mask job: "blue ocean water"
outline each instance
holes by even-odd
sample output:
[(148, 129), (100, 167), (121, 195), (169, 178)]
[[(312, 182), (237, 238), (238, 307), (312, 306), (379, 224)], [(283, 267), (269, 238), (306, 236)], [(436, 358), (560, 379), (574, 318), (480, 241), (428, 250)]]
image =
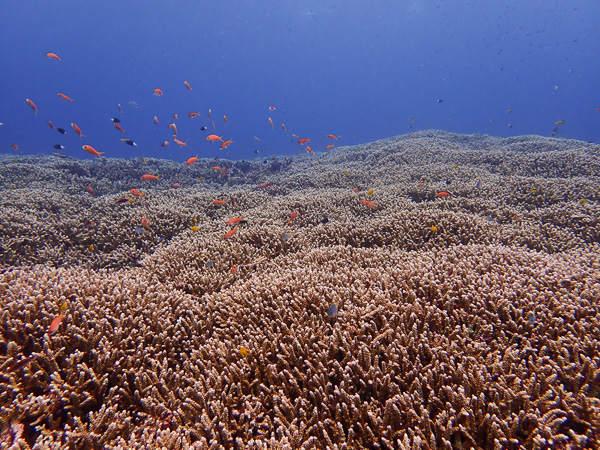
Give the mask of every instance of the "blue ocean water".
[[(521, 1), (421, 1), (383, 0), (372, 4), (354, 0), (178, 1), (139, 0), (90, 2), (29, 0), (0, 3), (2, 30), (0, 34), (0, 152), (18, 154), (53, 153), (57, 144), (66, 146), (59, 152), (79, 158), (94, 158), (80, 149), (83, 144), (91, 145), (107, 157), (160, 157), (182, 162), (192, 156), (233, 158), (306, 153), (296, 140), (306, 137), (313, 152), (323, 151), (327, 145), (351, 145), (430, 128), (462, 133), (481, 133), (503, 136), (531, 134), (572, 138), (600, 142), (600, 27), (600, 1), (563, 2), (543, 0)], [(225, 151), (205, 140), (209, 132), (234, 141)], [(189, 145), (181, 148), (173, 142), (169, 124), (176, 123), (179, 139)], [(80, 139), (69, 126), (74, 121), (86, 136)], [(117, 131), (109, 119), (117, 117), (126, 132)], [(64, 136), (48, 126), (47, 120), (67, 130)], [(33, 99), (39, 110), (37, 117), (24, 99)], [(45, 58), (47, 51), (59, 54), (60, 61)], [(71, 103), (56, 96), (59, 91), (74, 99)], [(127, 146), (120, 138), (135, 140), (137, 147)], [(188, 118), (190, 112), (200, 112), (200, 117)], [(165, 93), (159, 97), (152, 94), (157, 88)], [(326, 135), (342, 136), (336, 141)]]

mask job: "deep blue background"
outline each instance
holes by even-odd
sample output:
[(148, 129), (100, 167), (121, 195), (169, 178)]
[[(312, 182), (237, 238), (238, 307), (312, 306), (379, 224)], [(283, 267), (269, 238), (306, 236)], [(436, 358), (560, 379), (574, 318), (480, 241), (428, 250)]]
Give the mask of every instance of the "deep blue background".
[[(556, 136), (600, 141), (600, 8), (598, 0), (569, 2), (548, 0), (474, 1), (419, 1), (385, 0), (364, 3), (353, 0), (178, 1), (138, 0), (69, 1), (24, 0), (0, 2), (0, 123), (0, 153), (53, 153), (55, 143), (66, 145), (64, 153), (81, 158), (92, 158), (80, 148), (88, 143), (109, 157), (153, 156), (185, 161), (189, 156), (241, 158), (279, 154), (294, 154), (303, 149), (290, 134), (311, 139), (312, 151), (322, 151), (327, 144), (350, 145), (428, 128), (503, 136), (527, 134), (550, 135), (556, 121), (564, 120)], [(211, 123), (205, 118), (210, 107), (216, 126), (215, 133), (234, 140), (227, 153), (208, 143), (200, 127)], [(167, 127), (176, 112), (179, 138), (190, 145), (182, 150), (172, 142), (165, 150), (159, 144), (172, 136)], [(109, 121), (118, 116), (127, 133), (123, 136)], [(47, 119), (68, 131), (63, 137), (47, 125)], [(79, 139), (68, 124), (77, 123), (87, 137)], [(24, 100), (30, 97), (40, 109), (37, 118)], [(124, 136), (140, 144), (135, 149), (119, 141)], [(58, 62), (45, 58), (45, 52), (55, 52), (63, 59)], [(73, 97), (73, 104), (59, 98), (57, 91)], [(330, 133), (344, 136), (335, 142), (325, 136)], [(155, 87), (165, 91), (162, 97), (152, 96)], [(198, 111), (202, 117), (189, 119), (187, 113)], [(129, 100), (137, 101), (141, 109), (129, 107)], [(183, 84), (185, 79), (194, 87), (190, 93)], [(269, 115), (276, 124), (273, 131), (267, 120)], [(152, 119), (155, 114), (161, 121), (157, 127)], [(225, 127), (223, 113), (230, 119)], [(18, 152), (9, 148), (18, 143)], [(287, 135), (279, 124), (287, 125)]]

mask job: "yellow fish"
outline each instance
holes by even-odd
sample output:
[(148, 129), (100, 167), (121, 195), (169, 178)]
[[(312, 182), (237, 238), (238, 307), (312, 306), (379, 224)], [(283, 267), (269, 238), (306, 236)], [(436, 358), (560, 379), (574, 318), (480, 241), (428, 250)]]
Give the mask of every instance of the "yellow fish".
[(248, 355), (248, 351), (246, 347), (241, 347), (239, 350), (240, 355), (243, 357), (247, 357)]
[(60, 306), (59, 309), (61, 313), (67, 310), (68, 306), (67, 302), (63, 300), (63, 301)]
[(199, 227), (197, 226), (193, 226), (191, 227), (192, 231), (196, 232), (199, 231)]
[(371, 196), (374, 192), (374, 189), (370, 189), (367, 193), (367, 196)]
[(343, 174), (347, 176), (350, 176), (350, 173), (346, 171), (344, 171)]
[(433, 233), (434, 231), (434, 233), (438, 231), (438, 230), (437, 226), (431, 226), (430, 229)]
[(94, 250), (94, 246), (93, 244), (89, 244), (91, 245), (88, 247), (90, 252), (93, 252)]

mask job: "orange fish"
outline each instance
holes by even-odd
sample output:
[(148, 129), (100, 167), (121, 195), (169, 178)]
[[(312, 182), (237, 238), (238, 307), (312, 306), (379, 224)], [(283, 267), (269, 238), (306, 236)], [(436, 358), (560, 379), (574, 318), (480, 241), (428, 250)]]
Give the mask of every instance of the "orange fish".
[(19, 148), (17, 144), (14, 144), (10, 147), (14, 150), (18, 150), (18, 148)]
[(237, 270), (235, 266), (232, 266), (231, 268), (231, 272), (232, 274), (236, 274), (237, 272)]
[(91, 155), (100, 157), (104, 152), (99, 152), (96, 150), (91, 146), (87, 145), (83, 145), (82, 148)]
[(211, 120), (212, 128), (214, 130), (216, 129), (215, 125), (214, 120)]
[(227, 148), (233, 141), (231, 140), (226, 140), (228, 141), (224, 141), (220, 146), (221, 149)]
[(238, 231), (236, 227), (225, 234), (223, 238), (225, 239), (229, 239), (230, 238)]
[(310, 141), (310, 139), (302, 138), (303, 139), (299, 139), (297, 143), (299, 144), (303, 144), (306, 143)]
[(63, 99), (71, 102), (73, 101), (73, 99), (66, 95), (61, 93), (56, 94)]
[(84, 135), (83, 135), (81, 130), (75, 123), (71, 123), (71, 126), (74, 130), (79, 136), (80, 138), (86, 136)]
[(226, 221), (228, 222), (226, 223), (231, 224), (237, 224), (245, 220), (242, 218), (233, 218)]
[(26, 101), (27, 104), (34, 110), (34, 114), (37, 115), (38, 110), (37, 107), (33, 101), (27, 98)]
[(306, 150), (308, 153), (312, 153), (312, 150), (310, 146), (308, 146), (307, 145)]
[(125, 130), (117, 123), (113, 123), (114, 127), (120, 131), (123, 132), (125, 132)]
[(337, 136), (330, 134), (328, 134), (327, 137), (332, 139), (336, 140), (339, 138), (337, 137), (341, 137), (342, 136)]
[(359, 190), (356, 186), (355, 188), (354, 186), (353, 191), (358, 193), (359, 191)]
[(173, 116), (174, 119), (178, 119), (178, 115), (176, 112)]
[(177, 135), (177, 128), (175, 124), (173, 123), (172, 123), (167, 126), (169, 127), (167, 128), (172, 129), (173, 133), (174, 133), (174, 137), (178, 136)]
[(50, 120), (49, 119), (48, 124), (52, 129), (56, 129), (56, 128)]
[(270, 111), (272, 111), (276, 109), (274, 105), (270, 105), (269, 108)]
[(93, 196), (95, 196), (96, 195), (94, 190), (93, 187), (88, 185), (89, 186), (85, 186), (85, 191), (89, 193)]
[(143, 196), (144, 194), (145, 193), (141, 193), (136, 189), (134, 188), (129, 191), (135, 196), (138, 197), (138, 198)]
[(438, 193), (437, 193), (435, 197), (447, 197), (451, 195), (447, 192), (443, 191)]
[(159, 176), (157, 176), (149, 174), (144, 174), (146, 175), (142, 175), (141, 178), (143, 180), (150, 181), (154, 181), (159, 180)]
[(188, 82), (189, 81), (184, 81), (184, 84), (187, 89), (191, 91), (192, 89), (192, 88)]
[(53, 59), (59, 61), (61, 60), (59, 56), (57, 54), (50, 52), (49, 52), (44, 55), (48, 58), (51, 59)]
[(223, 120), (224, 118), (225, 125), (227, 125), (227, 120), (228, 120), (226, 115), (223, 115)]
[(223, 141), (222, 137), (212, 134), (207, 136), (206, 140), (213, 142), (218, 141)]
[(377, 207), (377, 205), (376, 204), (371, 202), (367, 200), (361, 200), (361, 203), (373, 209)]
[(264, 182), (266, 183), (262, 183), (258, 185), (258, 187), (263, 189), (266, 188), (273, 185), (272, 184), (271, 182)]
[(187, 146), (187, 143), (182, 141), (177, 139), (178, 138), (174, 138), (174, 142), (180, 146), (183, 147), (183, 146)]
[(154, 89), (154, 95), (157, 96), (161, 96), (163, 95), (163, 91), (162, 90), (157, 88), (158, 89)]
[(299, 213), (298, 211), (294, 211), (291, 215), (288, 220), (288, 223), (290, 223), (293, 219), (297, 217)]
[(268, 121), (270, 124), (273, 130), (274, 128), (274, 124), (271, 118), (269, 116)]
[(143, 217), (142, 219), (141, 217), (141, 223), (143, 227), (148, 228), (149, 228), (150, 224), (150, 222), (147, 218)]
[(332, 144), (328, 145), (324, 148), (327, 150), (328, 150), (334, 147), (334, 145)]
[(212, 169), (213, 169), (220, 172), (220, 171), (224, 170), (220, 167), (218, 166), (213, 166)]
[(55, 333), (58, 329), (61, 323), (65, 316), (65, 314), (60, 314), (52, 321), (48, 330), (48, 334), (51, 335)]
[(282, 123), (281, 125), (283, 130), (287, 133), (287, 130), (285, 124)]
[(197, 112), (192, 112), (188, 114), (189, 119), (190, 118), (197, 117), (201, 114)]
[(187, 160), (185, 164), (188, 165), (190, 165), (199, 160), (198, 157), (198, 155), (194, 156), (196, 157), (192, 157)]
[(157, 116), (154, 116), (153, 119), (154, 123), (158, 125), (159, 123), (159, 118), (158, 120)]
[(161, 147), (165, 147), (169, 146), (169, 141), (165, 141), (161, 143)]
[(212, 203), (216, 206), (221, 206), (227, 203), (225, 202), (227, 201), (221, 200), (216, 200)]
[(424, 187), (425, 185), (425, 183), (423, 182), (419, 182), (417, 185), (417, 187)]
[(560, 121), (555, 122), (555, 125), (560, 125), (565, 123), (566, 122), (562, 120), (558, 120)]

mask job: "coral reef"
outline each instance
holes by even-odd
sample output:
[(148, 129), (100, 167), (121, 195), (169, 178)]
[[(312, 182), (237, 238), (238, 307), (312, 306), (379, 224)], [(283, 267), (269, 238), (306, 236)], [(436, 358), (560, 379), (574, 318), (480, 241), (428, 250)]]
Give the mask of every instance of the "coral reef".
[[(0, 217), (0, 294), (3, 300), (0, 327), (0, 447), (19, 448), (599, 448), (600, 444), (600, 253), (599, 198), (600, 150), (592, 144), (530, 136), (509, 139), (424, 132), (301, 158), (218, 162), (231, 168), (225, 177), (210, 168), (218, 163), (204, 159), (189, 168), (158, 160), (100, 160), (89, 162), (51, 158), (7, 159), (0, 169), (0, 189), (3, 207)], [(145, 172), (162, 175), (155, 185), (139, 180)], [(225, 222), (233, 216), (244, 219), (237, 226)], [(133, 187), (145, 194), (139, 199), (129, 192)], [(223, 235), (235, 227), (239, 230), (228, 240)], [(337, 316), (327, 313), (336, 304)]]

